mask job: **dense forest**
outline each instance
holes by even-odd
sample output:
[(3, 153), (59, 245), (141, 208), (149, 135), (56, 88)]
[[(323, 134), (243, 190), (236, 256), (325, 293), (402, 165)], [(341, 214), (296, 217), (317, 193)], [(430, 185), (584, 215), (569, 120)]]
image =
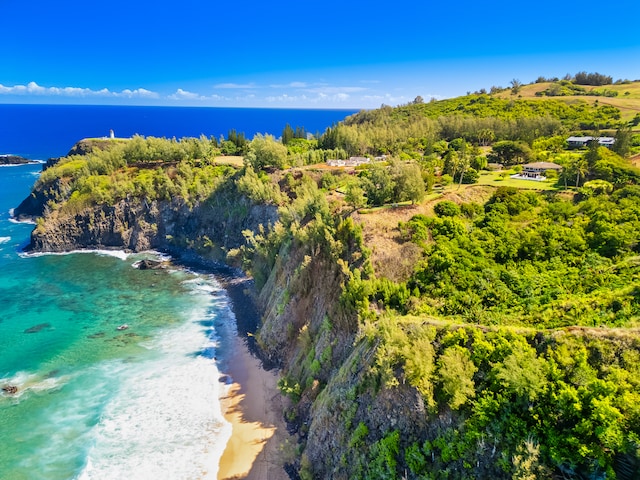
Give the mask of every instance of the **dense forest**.
[[(73, 221), (99, 206), (138, 201), (150, 212), (157, 203), (179, 203), (187, 209), (226, 208), (240, 218), (248, 214), (247, 204), (277, 207), (277, 219), (243, 232), (244, 242), (219, 246), (220, 231), (178, 245), (241, 267), (253, 277), (264, 320), (256, 336), (264, 355), (282, 367), (281, 389), (293, 402), (285, 414), (299, 440), (283, 454), (294, 478), (431, 479), (532, 478), (629, 479), (640, 477), (640, 169), (633, 164), (640, 150), (638, 124), (611, 105), (552, 98), (527, 99), (480, 92), (455, 99), (427, 102), (419, 98), (407, 105), (359, 112), (314, 138), (301, 127), (284, 126), (281, 138), (260, 134), (249, 140), (232, 129), (227, 138), (167, 139), (135, 137), (61, 159), (42, 173), (33, 194), (44, 199), (34, 236), (49, 236), (60, 219)], [(551, 162), (560, 166), (536, 181), (516, 179), (526, 163)], [(610, 83), (606, 76), (581, 72), (561, 86)], [(354, 167), (327, 167), (326, 160), (369, 157)], [(592, 136), (586, 147), (569, 149), (569, 135)], [(607, 135), (616, 138), (611, 149), (600, 145), (596, 138)], [(168, 235), (162, 240), (169, 247), (178, 240)], [(391, 215), (395, 223), (376, 224)], [(231, 155), (243, 156), (240, 165)]]

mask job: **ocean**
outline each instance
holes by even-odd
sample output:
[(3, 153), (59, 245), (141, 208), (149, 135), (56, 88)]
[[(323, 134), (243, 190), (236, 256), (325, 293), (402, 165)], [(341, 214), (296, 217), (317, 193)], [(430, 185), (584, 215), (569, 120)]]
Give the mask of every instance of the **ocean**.
[[(42, 167), (38, 164), (0, 167), (0, 387), (17, 386), (15, 395), (0, 391), (0, 478), (10, 480), (107, 479), (216, 479), (219, 459), (232, 430), (222, 415), (219, 399), (227, 385), (221, 381), (220, 362), (237, 329), (229, 296), (212, 275), (173, 266), (163, 270), (138, 270), (133, 263), (143, 258), (158, 258), (158, 253), (127, 254), (123, 252), (78, 252), (59, 255), (25, 255), (22, 250), (34, 225), (12, 221), (10, 211), (28, 194)], [(102, 136), (114, 129), (118, 137), (131, 135), (178, 136), (218, 135), (233, 127), (250, 137), (256, 132), (279, 132), (287, 123), (321, 130), (352, 112), (324, 111), (245, 110), (140, 107), (18, 106), (0, 104), (0, 151), (38, 160), (64, 155), (79, 138)]]
[(210, 136), (218, 138), (233, 129), (251, 139), (256, 133), (269, 134), (279, 137), (288, 122), (293, 128), (302, 127), (311, 134), (322, 133), (335, 123), (356, 112), (356, 110), (314, 110), (290, 109), (222, 108), (181, 107), (103, 106), (53, 105), (0, 105), (0, 154), (13, 154), (32, 159), (45, 159), (65, 155), (75, 142), (83, 138), (108, 136), (112, 129), (116, 137), (127, 138), (135, 134), (171, 138)]

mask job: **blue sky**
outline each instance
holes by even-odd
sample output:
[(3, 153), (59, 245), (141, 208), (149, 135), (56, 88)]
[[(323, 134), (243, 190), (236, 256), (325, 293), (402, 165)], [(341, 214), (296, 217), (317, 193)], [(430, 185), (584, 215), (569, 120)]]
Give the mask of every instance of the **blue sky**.
[(234, 2), (183, 0), (179, 2), (64, 0), (60, 2), (0, 0), (3, 39), (0, 45), (0, 103), (54, 103), (299, 108), (369, 108), (406, 103), (418, 96), (446, 98), (493, 86), (508, 86), (512, 78), (528, 84), (539, 76), (552, 77), (582, 71), (603, 73), (617, 78), (640, 79), (640, 40), (635, 23), (640, 16), (640, 0), (621, 0), (614, 2), (540, 0), (526, 4), (502, 1), (483, 2), (418, 0), (386, 2), (326, 0), (322, 2), (238, 0)]

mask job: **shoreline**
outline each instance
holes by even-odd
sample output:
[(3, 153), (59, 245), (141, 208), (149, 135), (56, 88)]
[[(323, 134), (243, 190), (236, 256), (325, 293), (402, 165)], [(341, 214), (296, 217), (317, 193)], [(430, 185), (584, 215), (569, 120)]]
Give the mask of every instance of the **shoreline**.
[(282, 447), (292, 439), (287, 430), (284, 415), (287, 398), (282, 395), (277, 386), (278, 379), (277, 368), (261, 356), (254, 335), (260, 323), (260, 314), (251, 295), (253, 285), (252, 280), (242, 272), (227, 265), (205, 259), (190, 252), (174, 252), (168, 252), (180, 264), (189, 268), (213, 274), (229, 297), (235, 320), (236, 332), (229, 339), (230, 344), (221, 353), (218, 364), (221, 385), (220, 404), (224, 418), (231, 424), (231, 435), (219, 460), (217, 480), (243, 479), (254, 480), (290, 480), (284, 469), (284, 458)]
[[(213, 275), (228, 296), (235, 321), (235, 331), (229, 335), (228, 344), (220, 350), (217, 362), (220, 386), (219, 396), (221, 412), (225, 419), (231, 426), (231, 434), (224, 448), (218, 464), (217, 480), (247, 479), (252, 480), (290, 480), (284, 468), (286, 455), (282, 447), (292, 443), (293, 437), (288, 433), (284, 415), (288, 399), (279, 391), (277, 369), (267, 358), (262, 358), (254, 336), (260, 323), (260, 314), (252, 297), (253, 281), (241, 271), (225, 264), (207, 259), (188, 251), (173, 249), (165, 249), (154, 252), (163, 255), (170, 255), (171, 263), (198, 273)], [(80, 249), (70, 252), (56, 252), (52, 254), (89, 253), (100, 253), (117, 257), (122, 259), (121, 250), (103, 249)], [(25, 255), (43, 255), (43, 252), (30, 252)]]
[(224, 385), (220, 401), (224, 417), (231, 425), (232, 431), (219, 462), (218, 480), (244, 479), (253, 480), (289, 480), (283, 466), (281, 447), (289, 438), (283, 415), (285, 399), (277, 389), (277, 375), (273, 370), (268, 371), (263, 368), (259, 359), (251, 354), (247, 345), (240, 336), (235, 336), (230, 350), (224, 361), (225, 365), (221, 365), (221, 382), (232, 381)]

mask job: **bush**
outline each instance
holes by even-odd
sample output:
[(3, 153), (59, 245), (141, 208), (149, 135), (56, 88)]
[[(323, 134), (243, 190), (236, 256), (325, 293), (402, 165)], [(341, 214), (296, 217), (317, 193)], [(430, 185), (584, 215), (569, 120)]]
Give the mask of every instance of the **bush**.
[(455, 203), (449, 200), (445, 200), (440, 202), (434, 206), (434, 212), (440, 217), (454, 217), (460, 215), (461, 211), (460, 207)]
[(479, 178), (479, 174), (478, 171), (472, 168), (468, 168), (464, 173), (463, 177), (462, 178), (462, 183), (466, 184), (470, 184), (477, 183)]

